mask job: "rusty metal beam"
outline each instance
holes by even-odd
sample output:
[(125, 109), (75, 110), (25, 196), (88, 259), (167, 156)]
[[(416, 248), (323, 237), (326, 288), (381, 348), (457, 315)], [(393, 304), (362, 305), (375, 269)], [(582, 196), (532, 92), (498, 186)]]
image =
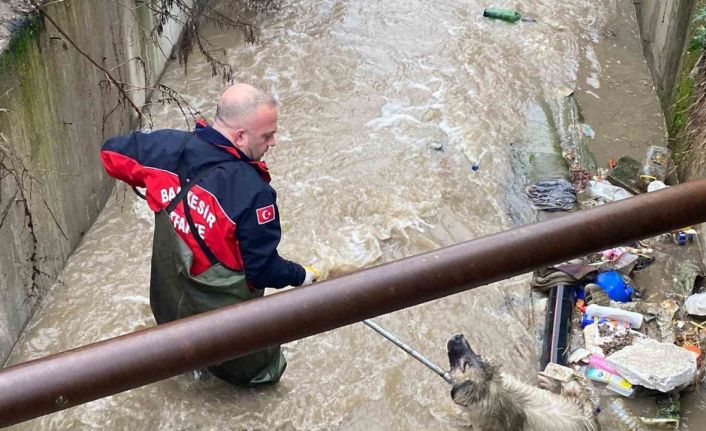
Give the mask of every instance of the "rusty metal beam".
[(706, 180), (699, 180), (599, 207), (569, 214), (547, 221), (521, 227), (375, 267), (338, 278), (206, 313), (13, 366), (0, 371), (0, 426), (6, 426), (210, 365), (273, 345), (288, 342), (531, 271), (539, 267), (560, 262), (635, 240), (706, 221)]

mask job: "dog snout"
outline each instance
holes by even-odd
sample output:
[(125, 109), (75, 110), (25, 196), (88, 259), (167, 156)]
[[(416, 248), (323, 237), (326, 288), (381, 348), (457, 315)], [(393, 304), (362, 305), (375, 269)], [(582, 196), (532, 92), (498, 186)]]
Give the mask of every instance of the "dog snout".
[(467, 340), (463, 334), (455, 334), (447, 341), (447, 351), (451, 370), (458, 369), (465, 371), (467, 365), (483, 368), (484, 364), (482, 358), (474, 352)]
[(453, 370), (456, 369), (464, 370), (468, 362), (470, 350), (470, 347), (463, 334), (454, 334), (447, 342), (447, 350), (450, 368)]
[(464, 335), (460, 333), (451, 336), (447, 342), (447, 350), (449, 351), (457, 345), (462, 344), (464, 339), (465, 339)]

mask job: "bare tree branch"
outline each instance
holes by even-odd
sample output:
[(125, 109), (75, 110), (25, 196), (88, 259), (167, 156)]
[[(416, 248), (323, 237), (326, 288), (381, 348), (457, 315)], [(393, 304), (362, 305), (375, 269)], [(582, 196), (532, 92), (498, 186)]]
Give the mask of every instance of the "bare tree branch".
[(51, 16), (47, 14), (45, 10), (38, 4), (36, 0), (29, 0), (32, 5), (55, 27), (74, 48), (78, 52), (92, 64), (104, 73), (107, 79), (123, 96), (128, 102), (137, 114), (139, 119), (141, 120), (145, 117), (141, 109), (135, 103), (124, 91), (110, 73), (109, 71), (99, 64), (76, 44), (73, 40), (56, 22)]

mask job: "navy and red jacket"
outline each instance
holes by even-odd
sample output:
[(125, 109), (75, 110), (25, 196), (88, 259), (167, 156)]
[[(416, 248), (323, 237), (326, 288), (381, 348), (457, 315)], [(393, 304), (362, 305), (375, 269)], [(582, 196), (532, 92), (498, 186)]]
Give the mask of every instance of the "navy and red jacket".
[[(209, 249), (225, 267), (244, 272), (250, 286), (262, 289), (268, 287), (279, 288), (289, 285), (302, 285), (306, 273), (302, 266), (279, 256), (277, 249), (281, 236), (281, 231), (275, 191), (269, 184), (270, 177), (264, 162), (251, 160), (215, 129), (199, 124), (194, 133), (170, 129), (134, 133), (109, 139), (104, 144), (101, 151), (101, 160), (108, 174), (133, 186), (146, 188), (146, 199), (154, 213), (164, 209), (180, 190), (177, 170), (180, 148), (188, 135), (181, 157), (181, 172), (190, 180), (205, 169), (216, 166), (187, 193), (187, 200), (193, 221)], [(177, 232), (195, 254), (191, 273), (196, 276), (212, 265), (192, 235), (184, 214), (184, 208), (181, 202), (169, 216)]]

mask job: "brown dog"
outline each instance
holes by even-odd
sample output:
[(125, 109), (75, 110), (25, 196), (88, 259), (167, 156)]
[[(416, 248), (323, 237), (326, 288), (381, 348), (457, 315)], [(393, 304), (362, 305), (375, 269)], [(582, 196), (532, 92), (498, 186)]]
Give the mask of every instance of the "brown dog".
[(473, 352), (468, 342), (462, 334), (456, 334), (446, 343), (450, 365), (450, 373), (453, 383), (451, 395), (455, 403), (468, 408), (480, 430), (487, 431), (599, 431), (600, 427), (595, 417), (593, 404), (577, 382), (571, 382), (565, 385), (561, 395), (523, 383), (508, 375), (501, 372), (498, 365), (487, 361)]

